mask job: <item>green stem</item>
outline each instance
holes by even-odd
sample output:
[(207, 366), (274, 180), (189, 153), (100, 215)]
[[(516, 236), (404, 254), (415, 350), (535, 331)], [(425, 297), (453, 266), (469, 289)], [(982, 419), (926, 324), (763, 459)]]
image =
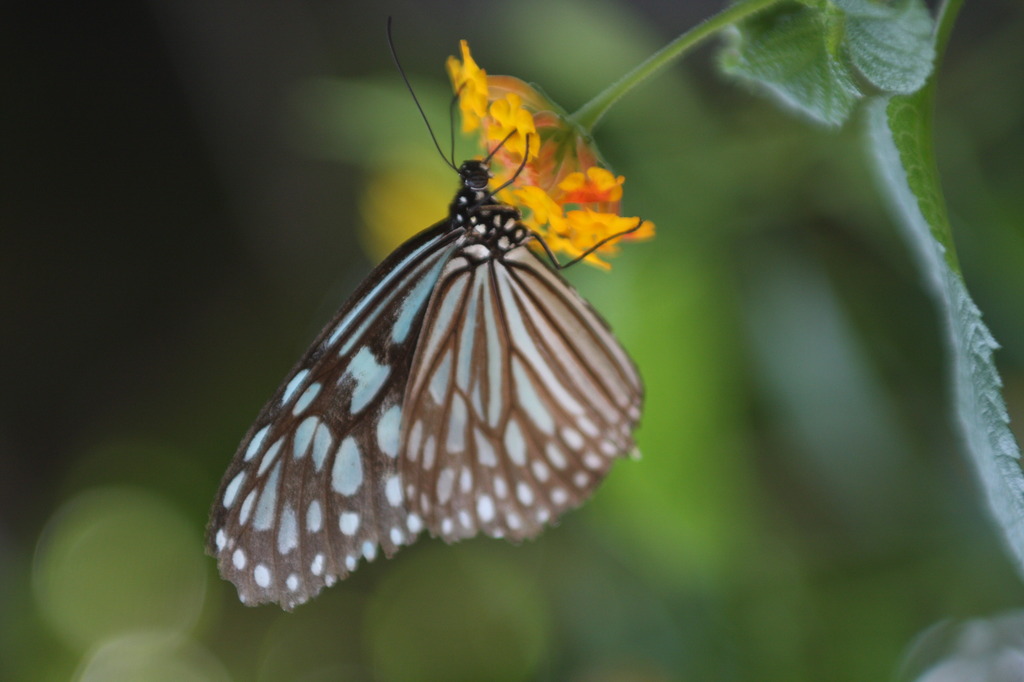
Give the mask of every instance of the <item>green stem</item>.
[(735, 23), (776, 3), (781, 0), (745, 0), (729, 7), (681, 35), (581, 107), (571, 118), (587, 133), (591, 133), (600, 120), (616, 101), (647, 78), (666, 66), (700, 42), (722, 29)]

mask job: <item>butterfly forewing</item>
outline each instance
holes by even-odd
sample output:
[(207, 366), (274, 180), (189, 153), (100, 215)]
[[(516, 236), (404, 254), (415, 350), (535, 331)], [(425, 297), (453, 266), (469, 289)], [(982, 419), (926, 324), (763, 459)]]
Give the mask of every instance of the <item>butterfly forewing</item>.
[(574, 289), (537, 259), (525, 246), (519, 246), (500, 257), (478, 261), (458, 253), (449, 261), (430, 304), (413, 367), (406, 404), (400, 472), (409, 506), (424, 519), (431, 532), (451, 542), (483, 531), (492, 536), (519, 539), (534, 536), (545, 524), (584, 500), (606, 474), (613, 459), (634, 450), (632, 434), (640, 415), (642, 388), (636, 368), (603, 322)]
[(258, 417), (235, 456), (221, 484), (208, 529), (208, 546), (218, 561), (222, 575), (236, 584), (243, 603), (280, 602), (286, 609), (303, 602), (355, 568), (361, 558), (372, 559), (380, 547), (388, 556), (419, 532), (419, 520), (409, 516), (395, 487), (402, 405), (415, 348), (430, 295), (461, 231), (442, 223), (412, 239), (379, 266), (320, 335)]

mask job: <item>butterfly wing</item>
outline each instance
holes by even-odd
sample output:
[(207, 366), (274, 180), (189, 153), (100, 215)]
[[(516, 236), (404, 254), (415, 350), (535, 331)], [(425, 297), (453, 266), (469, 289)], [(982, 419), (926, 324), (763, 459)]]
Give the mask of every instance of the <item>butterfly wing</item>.
[(399, 470), (408, 507), (421, 517), (431, 532), (451, 542), (483, 532), (495, 537), (526, 538), (537, 534), (545, 524), (587, 499), (608, 471), (615, 458), (634, 451), (633, 433), (639, 419), (644, 390), (635, 366), (602, 319), (571, 286), (539, 260), (527, 247), (520, 245), (498, 259), (477, 260), (457, 252), (446, 265), (430, 303), (413, 366), (405, 408)]
[(221, 483), (207, 532), (208, 551), (217, 558), (221, 575), (235, 584), (244, 603), (278, 602), (288, 610), (316, 595), (320, 589), (353, 571), (360, 558), (374, 559), (379, 545), (388, 557), (418, 533), (421, 522), (397, 501), (395, 487), (400, 425), (409, 373), (430, 295), (462, 232), (444, 221), (408, 241), (375, 269), (322, 332), (259, 415), (237, 451)]

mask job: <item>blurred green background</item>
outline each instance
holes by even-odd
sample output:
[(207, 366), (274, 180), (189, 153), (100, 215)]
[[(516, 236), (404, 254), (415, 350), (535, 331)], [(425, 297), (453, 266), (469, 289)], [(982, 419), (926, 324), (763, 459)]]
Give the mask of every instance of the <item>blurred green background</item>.
[[(570, 111), (678, 34), (719, 9), (719, 3), (568, 1), (386, 3), (153, 1), (146, 3), (6, 4), (0, 15), (5, 71), (0, 311), (3, 319), (0, 428), (0, 680), (573, 680), (889, 680), (916, 635), (943, 619), (990, 618), (1021, 606), (1024, 589), (991, 524), (949, 413), (943, 332), (905, 246), (877, 196), (862, 147), (860, 120), (839, 132), (816, 129), (716, 74), (713, 49), (705, 48), (621, 101), (598, 130), (598, 145), (615, 170), (627, 177), (624, 209), (658, 224), (656, 240), (627, 246), (609, 274), (577, 266), (567, 275), (608, 319), (641, 368), (649, 390), (637, 461), (620, 462), (593, 500), (541, 537), (518, 547), (485, 538), (450, 547), (425, 538), (390, 561), (377, 560), (290, 615), (273, 607), (245, 608), (202, 550), (203, 529), (219, 478), (253, 417), (318, 330), (397, 236), (366, 228), (399, 221), (414, 232), (441, 217), (457, 182), (437, 156), (388, 56), (383, 24), (393, 14), (397, 47), (437, 129), (447, 133), (445, 58), (466, 37), (484, 69), (534, 81)], [(1014, 0), (989, 0), (966, 5), (941, 72), (937, 118), (938, 157), (969, 287), (1003, 349), (996, 355), (1016, 422), (1024, 407), (1024, 13)]]

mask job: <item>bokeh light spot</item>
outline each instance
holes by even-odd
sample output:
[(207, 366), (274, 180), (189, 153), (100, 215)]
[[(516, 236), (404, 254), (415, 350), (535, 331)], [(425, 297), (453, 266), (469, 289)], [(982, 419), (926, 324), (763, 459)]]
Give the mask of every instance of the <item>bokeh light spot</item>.
[(76, 682), (180, 682), (186, 680), (190, 682), (227, 682), (230, 678), (223, 666), (213, 655), (193, 641), (175, 634), (145, 633), (114, 638), (97, 647), (80, 669), (75, 678)]
[(181, 514), (154, 495), (134, 488), (91, 489), (66, 503), (53, 515), (37, 546), (33, 582), (40, 609), (52, 628), (72, 646), (84, 648), (117, 634), (147, 630), (182, 631), (194, 625), (202, 606), (207, 581), (199, 531), (191, 527)]

